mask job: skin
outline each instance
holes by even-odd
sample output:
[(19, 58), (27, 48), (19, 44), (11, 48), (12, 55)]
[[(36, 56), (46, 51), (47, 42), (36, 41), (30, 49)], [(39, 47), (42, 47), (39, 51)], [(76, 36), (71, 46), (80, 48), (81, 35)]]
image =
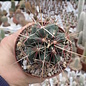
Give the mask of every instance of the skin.
[(19, 30), (18, 32), (11, 35), (7, 37), (6, 37), (1, 41), (0, 46), (0, 74), (10, 85), (11, 86), (28, 86), (29, 83), (38, 83), (44, 80), (42, 79), (30, 76), (27, 76), (22, 70), (17, 63), (15, 64), (14, 64), (16, 61), (15, 57), (15, 53), (14, 49), (15, 51), (15, 46), (16, 38), (17, 38), (19, 33), (21, 32)]

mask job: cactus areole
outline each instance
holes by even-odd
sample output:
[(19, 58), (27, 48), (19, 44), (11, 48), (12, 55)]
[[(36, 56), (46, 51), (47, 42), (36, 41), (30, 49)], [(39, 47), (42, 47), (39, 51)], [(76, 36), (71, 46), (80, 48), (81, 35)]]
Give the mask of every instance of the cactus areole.
[(25, 26), (20, 34), (17, 39), (15, 49), (15, 53), (17, 62), (19, 63), (21, 68), (22, 68), (24, 72), (28, 74), (36, 77), (49, 78), (56, 75), (57, 74), (58, 74), (67, 67), (67, 65), (69, 62), (71, 58), (71, 53), (66, 51), (70, 51), (71, 49), (71, 45), (66, 36), (64, 31), (59, 27), (55, 24), (49, 24), (45, 26), (41, 26), (40, 24), (29, 24)]

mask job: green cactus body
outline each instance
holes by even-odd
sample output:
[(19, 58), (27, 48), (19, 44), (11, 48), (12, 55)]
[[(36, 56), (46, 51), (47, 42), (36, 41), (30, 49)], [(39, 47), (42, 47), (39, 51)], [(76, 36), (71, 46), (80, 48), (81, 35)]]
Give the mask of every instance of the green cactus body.
[(79, 0), (78, 5), (78, 20), (80, 16), (80, 15), (83, 10), (84, 5), (85, 1), (86, 0)]
[[(36, 32), (33, 36), (29, 37), (25, 43), (25, 44), (27, 47), (29, 43), (31, 46), (34, 46), (34, 50), (33, 47), (31, 50), (31, 47), (28, 47), (29, 55), (31, 55), (27, 58), (32, 59), (33, 59), (33, 56), (38, 53), (39, 53), (38, 47), (39, 48), (42, 52), (41, 53), (41, 57), (40, 55), (41, 58), (37, 57), (35, 58), (43, 60), (44, 58), (44, 53), (42, 53), (43, 52), (45, 47), (46, 47), (46, 51), (45, 58), (46, 56), (45, 60), (48, 61), (50, 61), (51, 63), (55, 63), (56, 65), (57, 59), (59, 62), (60, 58), (59, 54), (57, 55), (56, 54), (56, 50), (54, 46), (55, 45), (51, 43), (54, 42), (50, 40), (55, 39), (57, 43), (58, 42), (61, 42), (61, 46), (65, 40), (65, 34), (63, 33), (57, 33), (58, 29), (59, 30), (57, 26), (52, 24), (53, 25), (49, 25), (44, 28), (46, 29), (41, 29), (37, 31)], [(57, 34), (59, 35), (55, 38), (52, 37), (52, 34), (54, 36), (58, 35)], [(32, 44), (35, 40), (36, 44), (35, 46), (35, 43), (31, 45), (31, 42)], [(50, 54), (47, 52), (51, 52), (52, 53), (48, 56), (46, 55)], [(59, 49), (58, 48), (59, 53), (61, 52), (63, 52)], [(32, 55), (31, 52), (31, 51), (33, 51)], [(49, 30), (50, 34), (48, 32)], [(43, 44), (41, 43), (44, 42)], [(51, 59), (51, 61), (49, 60)], [(51, 58), (50, 57), (51, 55)], [(53, 59), (54, 58), (56, 59)]]
[(11, 9), (12, 7), (15, 13), (16, 8), (15, 5), (15, 0), (11, 0)]

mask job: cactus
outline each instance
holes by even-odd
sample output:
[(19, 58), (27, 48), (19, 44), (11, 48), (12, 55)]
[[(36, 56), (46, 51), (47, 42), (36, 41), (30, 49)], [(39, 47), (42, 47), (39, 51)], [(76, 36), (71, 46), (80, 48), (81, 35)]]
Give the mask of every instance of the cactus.
[[(25, 26), (28, 22), (29, 21), (25, 20), (25, 18), (24, 14), (19, 10), (21, 9), (17, 9), (16, 13), (15, 13), (13, 21), (14, 23), (18, 23), (23, 26)], [(15, 18), (16, 22), (14, 20)]]
[[(80, 58), (77, 56), (72, 63), (70, 63), (69, 67), (74, 70), (76, 71), (77, 70), (81, 70), (82, 68), (82, 66), (80, 62)], [(74, 74), (74, 76), (75, 76), (75, 75)]]
[(30, 11), (31, 13), (31, 8), (32, 10), (31, 5), (28, 0), (25, 4), (26, 12)]
[[(83, 48), (85, 46), (86, 38), (86, 19), (84, 19), (84, 21), (83, 28), (81, 32), (79, 34), (78, 43), (79, 45), (80, 43)], [(85, 16), (84, 18), (86, 17), (86, 13)]]
[(86, 0), (79, 0), (78, 5), (78, 20), (80, 16), (80, 15), (83, 10), (84, 5), (85, 1)]
[(10, 19), (12, 17), (13, 17), (14, 10), (12, 9), (14, 8), (10, 8), (9, 11), (10, 16), (9, 14)]
[(80, 58), (78, 56), (76, 59), (75, 57), (74, 67), (77, 68), (78, 68), (78, 64), (80, 64)]
[(3, 29), (0, 29), (0, 41), (5, 37), (5, 33)]
[(15, 0), (11, 0), (11, 8), (13, 8), (14, 13), (16, 9), (15, 3)]
[(73, 79), (76, 78), (75, 73), (75, 71), (71, 71), (73, 72), (70, 72), (70, 77), (73, 77)]
[[(82, 45), (85, 46), (86, 38), (86, 19), (84, 21), (83, 33), (82, 36)], [(86, 18), (86, 14), (85, 13), (85, 18)]]
[(74, 81), (73, 80), (72, 86), (77, 86), (77, 83)]
[(2, 22), (4, 27), (10, 26), (10, 24), (8, 22), (8, 18), (6, 16), (2, 16), (1, 20)]
[(1, 19), (3, 23), (7, 22), (8, 20), (9, 19), (5, 16), (1, 16), (3, 17)]
[(67, 78), (63, 77), (62, 78), (61, 84), (65, 85), (67, 80), (65, 79)]
[(19, 8), (23, 10), (24, 10), (25, 6), (25, 0), (21, 0), (19, 4)]
[[(42, 77), (49, 77), (55, 74), (56, 73), (58, 73), (66, 67), (66, 63), (70, 60), (70, 54), (69, 54), (65, 51), (59, 48), (59, 47), (68, 49), (69, 50), (70, 48), (69, 41), (66, 40), (68, 39), (66, 39), (64, 31), (61, 30), (58, 26), (54, 24), (50, 24), (46, 26), (42, 27), (38, 24), (37, 24), (30, 26), (26, 29), (19, 35), (21, 35), (17, 41), (16, 48), (16, 52), (16, 56), (17, 60), (22, 60), (20, 59), (19, 59), (22, 54), (23, 54), (21, 50), (22, 48), (23, 47), (24, 52), (28, 60), (28, 62), (26, 66), (26, 69), (22, 69), (26, 72), (35, 76)], [(26, 33), (28, 35), (29, 33), (29, 36), (23, 35)], [(23, 67), (22, 63), (20, 62), (21, 67)], [(24, 60), (23, 57), (21, 57), (22, 59), (23, 61)], [(27, 70), (27, 66), (29, 65), (29, 67)], [(63, 60), (60, 59), (61, 56)], [(21, 44), (21, 45), (17, 45), (17, 44)], [(22, 44), (23, 44), (25, 45), (23, 46)], [(21, 52), (19, 53), (17, 53), (17, 52)], [(65, 67), (64, 65), (65, 63)]]
[(81, 11), (80, 17), (78, 21), (76, 32), (79, 33), (81, 31), (83, 31), (84, 22), (85, 16), (86, 15), (84, 11), (82, 13)]
[(83, 51), (84, 58), (83, 56), (83, 60), (86, 64), (86, 41), (85, 43), (84, 52)]
[(82, 30), (79, 34), (78, 44), (82, 44), (82, 34), (83, 34)]
[(2, 12), (0, 8), (0, 26), (2, 24), (2, 20), (1, 19), (3, 15), (3, 10)]
[(3, 15), (5, 15), (6, 17), (7, 13), (6, 10), (3, 10)]
[(84, 86), (85, 78), (85, 76), (81, 74), (79, 78), (79, 82), (80, 86)]
[[(75, 52), (76, 52), (76, 48), (75, 43), (72, 43), (72, 51)], [(74, 54), (72, 54), (72, 56), (74, 59), (76, 55)]]

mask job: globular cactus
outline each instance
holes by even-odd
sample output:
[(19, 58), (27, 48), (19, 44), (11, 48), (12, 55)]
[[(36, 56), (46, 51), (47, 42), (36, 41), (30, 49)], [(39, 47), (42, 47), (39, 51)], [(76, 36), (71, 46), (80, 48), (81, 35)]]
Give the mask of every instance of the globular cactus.
[(86, 0), (79, 0), (78, 5), (78, 20), (80, 16), (80, 15), (83, 10), (84, 5), (85, 1)]
[[(54, 47), (54, 43), (52, 42), (56, 42), (59, 41), (60, 42), (61, 40), (62, 44), (65, 40), (65, 34), (63, 33), (58, 33), (58, 37), (56, 38), (57, 40), (51, 42), (52, 38), (53, 40), (52, 36), (53, 34), (53, 36), (56, 35), (57, 35), (58, 27), (54, 25), (49, 25), (51, 26), (47, 26), (44, 31), (44, 29), (41, 29), (39, 30), (35, 33), (36, 34), (27, 39), (27, 42), (26, 40), (25, 44), (27, 47), (29, 43), (31, 46), (34, 46), (34, 49), (31, 50), (31, 47), (28, 47), (28, 51), (30, 51), (27, 53), (31, 53), (31, 51), (35, 52), (33, 54), (32, 53), (30, 57), (29, 55), (29, 59), (31, 60), (32, 63), (34, 59), (33, 58), (34, 54), (38, 54), (38, 51), (41, 51), (39, 50), (43, 51), (44, 49), (44, 47), (46, 47), (46, 51), (45, 58), (46, 56), (45, 61), (49, 61), (54, 64), (56, 64), (58, 59), (59, 62), (60, 58), (60, 57), (56, 55), (56, 49)], [(41, 56), (39, 57), (41, 58), (37, 57), (38, 58), (41, 60), (45, 59), (44, 58), (44, 53), (40, 52), (42, 53), (40, 54)], [(51, 59), (48, 54), (50, 54), (47, 52), (50, 52), (54, 55), (51, 55)], [(36, 42), (36, 46), (35, 44), (30, 44), (35, 41)], [(46, 30), (46, 28), (49, 32), (48, 34)], [(60, 54), (60, 50), (58, 50), (59, 52)], [(43, 49), (40, 48), (43, 47)], [(41, 43), (44, 42), (43, 44)], [(32, 55), (32, 59), (31, 57)]]
[(8, 22), (8, 18), (6, 16), (2, 16), (1, 20), (2, 22), (4, 27), (10, 26), (10, 24)]
[[(26, 66), (26, 69), (25, 68), (21, 68), (27, 73), (35, 76), (41, 77), (40, 76), (44, 78), (53, 76), (54, 75), (57, 73), (60, 73), (62, 69), (63, 70), (66, 67), (68, 62), (69, 62), (70, 58), (71, 55), (64, 50), (64, 49), (68, 50), (72, 49), (70, 47), (70, 42), (66, 39), (64, 31), (56, 25), (54, 24), (50, 24), (46, 26), (43, 26), (43, 27), (38, 24), (34, 24), (34, 25), (27, 27), (29, 28), (24, 29), (24, 30), (20, 35), (17, 41), (16, 48), (16, 56), (17, 60), (21, 60), (19, 62), (21, 66), (22, 67), (26, 65), (23, 65), (22, 62), (23, 60), (27, 60), (28, 59)], [(62, 60), (59, 58), (62, 57)], [(22, 60), (20, 58), (21, 56)], [(23, 59), (24, 57), (26, 59)], [(23, 47), (23, 52), (22, 50)], [(22, 53), (24, 52), (25, 54)], [(28, 35), (29, 33), (29, 37)], [(24, 56), (25, 55), (27, 56)]]

